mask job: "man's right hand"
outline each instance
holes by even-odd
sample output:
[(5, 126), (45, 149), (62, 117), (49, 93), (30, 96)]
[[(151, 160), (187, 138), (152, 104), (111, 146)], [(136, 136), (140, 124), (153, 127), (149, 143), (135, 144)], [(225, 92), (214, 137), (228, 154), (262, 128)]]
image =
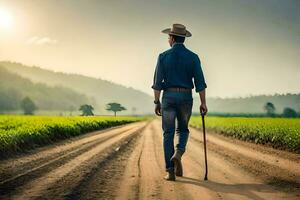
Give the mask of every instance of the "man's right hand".
[(206, 114), (208, 110), (206, 104), (203, 104), (203, 102), (200, 106), (200, 111), (201, 115), (206, 115)]

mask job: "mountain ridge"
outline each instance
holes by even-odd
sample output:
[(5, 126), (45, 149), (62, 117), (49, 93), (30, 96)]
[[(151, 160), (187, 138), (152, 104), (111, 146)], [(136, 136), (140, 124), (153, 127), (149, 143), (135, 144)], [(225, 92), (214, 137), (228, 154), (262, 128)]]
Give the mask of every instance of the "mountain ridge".
[[(0, 64), (4, 65), (8, 70), (16, 73), (35, 82), (41, 82), (51, 86), (60, 85), (64, 87), (70, 88), (80, 93), (94, 98), (99, 106), (98, 108), (100, 113), (107, 114), (109, 113), (105, 109), (105, 104), (114, 101), (120, 103), (126, 107), (128, 111), (122, 111), (122, 113), (127, 114), (154, 114), (153, 97), (142, 91), (116, 83), (99, 78), (95, 78), (84, 75), (72, 73), (57, 72), (34, 66), (27, 66), (20, 63), (2, 61)], [(294, 109), (298, 112), (300, 112), (300, 93), (291, 94), (293, 93), (280, 94), (276, 93), (273, 95), (268, 94), (266, 95), (251, 95), (248, 97), (231, 97), (227, 98), (217, 97), (207, 97), (207, 104), (209, 112), (236, 113), (264, 113), (263, 107), (266, 102), (271, 102), (275, 105), (277, 113), (281, 113), (285, 107), (290, 107)], [(199, 112), (200, 101), (198, 93), (193, 95), (194, 101), (193, 110), (194, 114)], [(136, 109), (135, 113), (134, 112), (134, 106)]]
[(105, 109), (105, 105), (110, 102), (116, 102), (120, 103), (128, 109), (126, 111), (122, 111), (122, 113), (127, 114), (132, 114), (133, 110), (133, 107), (135, 107), (136, 113), (143, 114), (149, 114), (152, 110), (152, 100), (151, 96), (143, 92), (138, 90), (131, 87), (127, 87), (116, 83), (98, 78), (95, 78), (83, 75), (70, 73), (59, 72), (55, 72), (50, 70), (35, 66), (27, 66), (20, 63), (4, 61), (3, 60), (0, 64), (10, 71), (14, 72), (22, 76), (31, 80), (35, 83), (45, 83), (51, 86), (62, 86), (70, 88), (80, 93), (85, 94), (88, 96), (94, 97), (98, 105), (99, 112), (105, 114), (110, 114)]

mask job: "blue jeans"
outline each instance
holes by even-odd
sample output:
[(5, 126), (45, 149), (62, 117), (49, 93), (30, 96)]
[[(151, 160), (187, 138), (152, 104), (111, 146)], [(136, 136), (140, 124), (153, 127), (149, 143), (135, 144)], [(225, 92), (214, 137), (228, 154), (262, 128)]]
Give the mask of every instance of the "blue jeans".
[(174, 170), (174, 163), (170, 160), (174, 153), (174, 144), (175, 124), (177, 121), (176, 133), (178, 136), (178, 142), (176, 145), (176, 149), (180, 151), (182, 154), (185, 152), (188, 139), (189, 135), (188, 123), (192, 112), (193, 100), (191, 92), (187, 94), (185, 93), (181, 93), (177, 92), (177, 94), (174, 92), (164, 92), (162, 99), (162, 103), (161, 107), (162, 113), (162, 118), (163, 140), (164, 154), (166, 171)]

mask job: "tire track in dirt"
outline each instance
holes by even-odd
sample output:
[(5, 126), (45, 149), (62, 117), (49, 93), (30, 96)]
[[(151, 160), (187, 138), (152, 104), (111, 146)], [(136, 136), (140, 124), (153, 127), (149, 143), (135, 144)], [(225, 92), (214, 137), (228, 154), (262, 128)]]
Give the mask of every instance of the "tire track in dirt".
[[(284, 170), (292, 172), (294, 176), (298, 176), (300, 180), (300, 158), (298, 162), (280, 157), (277, 154), (276, 156), (265, 153), (264, 153), (250, 149), (241, 145), (234, 145), (228, 141), (225, 141), (224, 138), (222, 139), (213, 134), (208, 134), (207, 140), (212, 143), (213, 143), (218, 146), (225, 148), (231, 151), (240, 153), (243, 156), (245, 156), (251, 159), (259, 161), (262, 161), (270, 165), (272, 165), (280, 168)], [(200, 137), (200, 134), (197, 134), (197, 138), (195, 134), (195, 138), (196, 138), (201, 141)], [(198, 131), (196, 130), (194, 129), (194, 131)]]
[[(295, 194), (300, 194), (300, 162), (297, 162), (297, 155), (300, 159), (300, 155), (289, 153), (289, 157), (291, 157), (294, 159), (287, 159), (280, 156), (282, 154), (286, 156), (287, 152), (282, 152), (279, 150), (268, 150), (269, 147), (265, 147), (263, 152), (258, 151), (254, 148), (262, 145), (252, 144), (246, 143), (242, 141), (239, 141), (214, 134), (207, 134), (207, 144), (209, 149), (215, 153), (221, 156), (229, 162), (233, 163), (246, 171), (244, 172), (256, 177), (265, 183), (275, 186), (277, 190), (281, 190), (283, 192), (291, 192)], [(195, 134), (191, 135), (191, 140), (202, 144), (202, 134), (198, 129), (191, 129)], [(283, 162), (286, 162), (287, 164), (283, 166)]]
[[(9, 198), (16, 199), (27, 199), (33, 196), (39, 196), (42, 192), (48, 188), (53, 184), (61, 179), (81, 165), (88, 163), (88, 161), (96, 155), (99, 154), (107, 148), (109, 148), (115, 143), (123, 139), (132, 135), (144, 126), (146, 122), (139, 122), (134, 125), (129, 125), (130, 128), (126, 127), (125, 129), (119, 130), (118, 129), (102, 133), (101, 133), (101, 137), (108, 137), (105, 142), (101, 142), (93, 148), (89, 148), (85, 151), (69, 160), (64, 163), (62, 160), (63, 165), (55, 166), (49, 170), (42, 173), (42, 175), (35, 178), (27, 180), (25, 184), (15, 190), (13, 195)], [(93, 139), (100, 136), (95, 135), (96, 137), (92, 136)], [(80, 140), (78, 143), (81, 144)], [(84, 174), (84, 170), (82, 173)]]
[[(13, 192), (14, 189), (24, 184), (28, 181), (42, 175), (44, 173), (51, 170), (52, 169), (60, 166), (69, 161), (75, 157), (81, 154), (94, 148), (98, 145), (107, 141), (127, 131), (125, 130), (126, 131), (117, 132), (112, 135), (110, 135), (110, 134), (90, 142), (86, 143), (81, 146), (78, 147), (78, 149), (74, 149), (71, 151), (69, 151), (65, 154), (52, 159), (47, 160), (43, 160), (46, 161), (40, 165), (33, 167), (32, 169), (24, 170), (26, 172), (22, 172), (8, 179), (7, 179), (0, 183), (0, 195), (4, 193), (4, 192), (7, 193), (7, 191)], [(8, 172), (8, 174), (13, 174), (9, 172)]]
[(145, 144), (145, 140), (144, 133), (143, 131), (139, 141), (130, 155), (126, 166), (124, 170), (124, 173), (118, 187), (119, 189), (120, 190), (116, 191), (117, 195), (115, 199), (120, 200), (125, 199), (129, 199), (133, 200), (139, 198), (140, 189), (139, 184), (140, 186), (141, 170), (141, 160), (143, 149)]
[[(162, 185), (161, 182), (161, 171), (158, 164), (155, 156), (154, 147), (154, 142), (151, 135), (152, 133), (151, 128), (153, 121), (144, 129), (141, 140), (143, 141), (141, 145), (137, 146), (133, 153), (130, 157), (125, 173), (123, 180), (120, 187), (121, 189), (116, 199), (160, 199)], [(129, 181), (130, 184), (128, 184), (128, 179)]]
[(208, 166), (209, 171), (208, 175), (209, 181), (203, 181), (204, 173), (204, 159), (203, 146), (191, 140), (190, 143), (190, 148), (192, 149), (187, 156), (184, 161), (190, 170), (186, 172), (184, 181), (194, 187), (206, 188), (211, 192), (215, 192), (218, 198), (211, 198), (215, 199), (280, 199), (288, 197), (289, 195), (279, 192), (274, 188), (266, 184), (254, 177), (246, 173), (234, 164), (229, 162), (219, 155), (215, 153), (208, 149)]
[[(57, 197), (61, 197), (61, 199), (66, 199), (73, 200), (78, 199), (85, 200), (92, 199), (90, 200), (101, 199), (114, 199), (115, 197), (116, 184), (120, 181), (129, 156), (133, 150), (135, 146), (140, 139), (142, 130), (140, 130), (135, 134), (128, 138), (115, 144), (105, 151), (93, 158), (91, 162), (90, 161), (88, 165), (88, 169), (81, 168), (77, 169), (77, 173), (80, 173), (80, 171), (85, 171), (84, 177), (76, 176), (75, 174), (64, 179), (64, 182), (60, 182), (54, 185), (52, 189), (50, 187), (51, 193), (47, 192), (42, 195), (47, 197), (47, 199), (57, 199)], [(70, 177), (74, 177), (75, 175), (78, 181), (74, 181), (74, 178), (67, 178)], [(63, 186), (67, 184), (67, 187)], [(58, 188), (64, 188), (60, 190)]]
[[(0, 161), (1, 162), (0, 169), (0, 185), (15, 179), (26, 174), (50, 164), (53, 162), (83, 149), (88, 145), (92, 146), (98, 142), (109, 138), (116, 134), (119, 134), (132, 128), (137, 125), (133, 124), (128, 125), (124, 125), (107, 129), (101, 131), (97, 131), (69, 139), (65, 141), (61, 141), (52, 145), (40, 148), (38, 151), (34, 150), (32, 154), (25, 154), (25, 156), (22, 154), (15, 157), (17, 158), (12, 158)], [(101, 134), (105, 132), (107, 134)]]

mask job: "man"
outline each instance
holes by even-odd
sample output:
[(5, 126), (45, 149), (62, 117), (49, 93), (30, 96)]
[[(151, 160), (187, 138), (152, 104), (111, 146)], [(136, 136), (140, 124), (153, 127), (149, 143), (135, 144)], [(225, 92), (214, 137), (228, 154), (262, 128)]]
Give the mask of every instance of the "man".
[[(161, 32), (169, 35), (168, 41), (171, 47), (170, 49), (159, 54), (154, 76), (152, 88), (154, 89), (155, 114), (162, 117), (163, 141), (165, 164), (167, 174), (164, 178), (167, 180), (175, 181), (176, 176), (183, 176), (183, 168), (181, 162), (181, 158), (185, 151), (189, 135), (188, 123), (192, 112), (193, 101), (192, 90), (195, 85), (195, 91), (199, 94), (201, 102), (200, 109), (201, 114), (205, 115), (207, 112), (205, 93), (206, 84), (201, 67), (201, 63), (198, 55), (194, 53), (185, 47), (184, 42), (186, 37), (190, 37), (192, 35), (183, 24), (173, 24), (172, 29), (170, 28), (165, 29)], [(176, 132), (179, 138), (175, 151), (174, 149), (174, 143), (175, 123), (177, 122)], [(163, 89), (162, 103), (160, 103), (160, 93)]]

